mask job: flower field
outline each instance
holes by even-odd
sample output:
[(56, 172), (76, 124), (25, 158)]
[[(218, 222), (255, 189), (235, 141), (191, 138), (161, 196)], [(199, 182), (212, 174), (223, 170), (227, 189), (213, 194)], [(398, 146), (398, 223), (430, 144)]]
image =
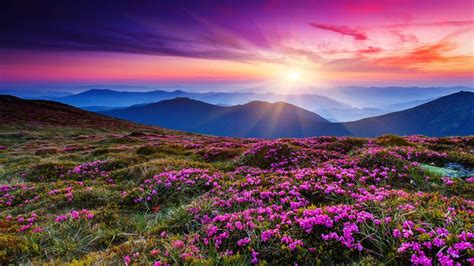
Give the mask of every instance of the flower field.
[(474, 137), (429, 138), (421, 136), (400, 137), (387, 136), (371, 139), (336, 137), (266, 140), (213, 137), (146, 129), (142, 131), (106, 130), (95, 132), (91, 130), (39, 128), (35, 130), (3, 130), (0, 136), (0, 264), (43, 263), (59, 264), (164, 265), (186, 264), (201, 265), (312, 265), (353, 264), (474, 265), (474, 176), (451, 177), (432, 171), (427, 166), (441, 168), (451, 162), (472, 170), (474, 166)]

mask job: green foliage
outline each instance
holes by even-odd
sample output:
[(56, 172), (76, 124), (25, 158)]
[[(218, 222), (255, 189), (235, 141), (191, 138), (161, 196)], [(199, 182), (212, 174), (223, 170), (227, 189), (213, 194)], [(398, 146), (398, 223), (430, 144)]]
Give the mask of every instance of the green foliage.
[(387, 147), (392, 146), (410, 146), (410, 144), (405, 138), (395, 135), (385, 135), (375, 138), (375, 143), (379, 144), (378, 145)]
[(57, 162), (48, 162), (46, 163), (42, 163), (34, 166), (28, 174), (24, 177), (30, 181), (44, 181), (60, 179), (62, 175), (64, 175), (75, 165), (71, 163)]
[(143, 146), (139, 148), (138, 148), (136, 152), (137, 155), (141, 155), (145, 156), (154, 154), (160, 151), (160, 149), (158, 147), (154, 146)]

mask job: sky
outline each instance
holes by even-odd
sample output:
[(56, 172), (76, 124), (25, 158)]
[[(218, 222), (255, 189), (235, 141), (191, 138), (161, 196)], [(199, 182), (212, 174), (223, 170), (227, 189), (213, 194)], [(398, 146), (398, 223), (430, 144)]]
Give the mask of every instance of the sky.
[(296, 92), (307, 88), (349, 86), (474, 86), (474, 1), (470, 0), (344, 1), (277, 0), (259, 1), (150, 1), (141, 0), (131, 1), (26, 1), (18, 0), (0, 4), (0, 85), (33, 85), (48, 84), (59, 85), (114, 84), (118, 85), (151, 84), (166, 84), (187, 86), (213, 84), (221, 90), (235, 90), (237, 84), (247, 84), (263, 90)]

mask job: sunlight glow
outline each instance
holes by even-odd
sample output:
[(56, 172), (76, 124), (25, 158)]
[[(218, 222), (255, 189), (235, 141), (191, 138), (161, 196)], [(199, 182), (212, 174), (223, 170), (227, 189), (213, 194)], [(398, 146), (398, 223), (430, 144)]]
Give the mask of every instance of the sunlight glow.
[(287, 74), (287, 79), (291, 81), (297, 81), (301, 79), (302, 77), (302, 73), (300, 71), (296, 70), (290, 70)]

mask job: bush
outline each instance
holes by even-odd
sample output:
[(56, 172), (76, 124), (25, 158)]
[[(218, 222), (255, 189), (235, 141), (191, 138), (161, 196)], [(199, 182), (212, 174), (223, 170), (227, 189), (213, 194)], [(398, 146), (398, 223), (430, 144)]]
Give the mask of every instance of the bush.
[(392, 146), (410, 146), (410, 143), (404, 138), (399, 136), (393, 135), (385, 135), (378, 137), (375, 139), (375, 143), (381, 146), (387, 147)]
[(30, 181), (43, 181), (60, 179), (62, 175), (65, 175), (74, 165), (70, 163), (48, 162), (48, 163), (39, 164), (34, 166), (32, 170), (26, 174), (25, 178)]
[(160, 151), (160, 149), (158, 147), (154, 146), (143, 146), (139, 148), (138, 148), (136, 152), (137, 155), (140, 155), (145, 156), (154, 154)]
[(248, 150), (243, 154), (243, 160), (244, 164), (261, 168), (270, 168), (276, 166), (282, 166), (290, 164), (289, 160), (295, 150), (287, 144), (283, 142), (275, 141), (270, 141), (266, 142), (259, 143)]

